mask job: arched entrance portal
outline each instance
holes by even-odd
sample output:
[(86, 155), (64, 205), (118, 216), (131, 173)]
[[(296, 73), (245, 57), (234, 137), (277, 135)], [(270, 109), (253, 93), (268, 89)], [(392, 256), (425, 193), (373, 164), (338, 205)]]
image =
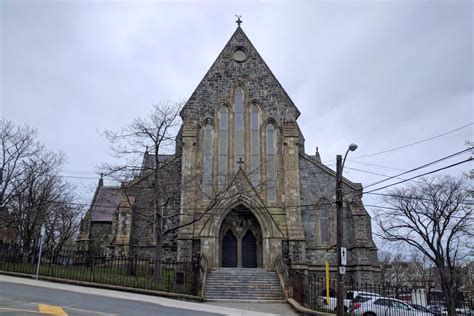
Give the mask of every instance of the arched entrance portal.
[(260, 225), (254, 215), (246, 207), (237, 207), (230, 211), (225, 218), (221, 226), (219, 235), (220, 245), (221, 267), (238, 267), (249, 268), (262, 267), (262, 257), (262, 233)]

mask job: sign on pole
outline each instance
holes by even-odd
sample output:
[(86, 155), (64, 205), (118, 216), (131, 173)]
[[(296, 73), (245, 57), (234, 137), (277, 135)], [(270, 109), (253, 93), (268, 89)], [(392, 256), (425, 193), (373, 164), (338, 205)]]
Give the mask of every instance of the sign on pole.
[(339, 273), (342, 275), (346, 273), (346, 267), (345, 266), (341, 266), (340, 268), (339, 266)]
[(345, 247), (341, 247), (341, 265), (345, 266), (346, 264), (347, 266), (347, 249)]
[(40, 234), (40, 240), (39, 242), (40, 246), (38, 258), (36, 273), (36, 280), (38, 280), (38, 278), (40, 267), (41, 258), (42, 252), (42, 248), (43, 240), (45, 233), (45, 227), (44, 223), (41, 227)]

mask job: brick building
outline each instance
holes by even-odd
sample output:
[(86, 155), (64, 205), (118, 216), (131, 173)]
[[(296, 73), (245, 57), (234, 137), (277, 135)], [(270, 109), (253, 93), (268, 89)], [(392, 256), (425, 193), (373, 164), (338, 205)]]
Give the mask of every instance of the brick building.
[[(311, 155), (305, 154), (305, 140), (297, 123), (300, 112), (252, 44), (240, 26), (236, 30), (183, 108), (181, 115), (183, 123), (177, 138), (176, 154), (160, 157), (160, 200), (167, 199), (165, 229), (188, 223), (193, 223), (171, 231), (165, 237), (163, 244), (164, 260), (190, 262), (204, 254), (212, 267), (264, 267), (270, 270), (279, 258), (288, 259), (293, 267), (307, 269), (316, 274), (323, 274), (325, 259), (335, 266), (336, 221), (335, 192), (335, 171), (323, 164), (318, 153)], [(83, 221), (79, 241), (82, 249), (98, 254), (153, 255), (155, 243), (152, 207), (154, 156), (147, 152), (143, 160), (144, 171), (119, 188), (104, 187), (101, 180), (89, 211)], [(363, 190), (361, 185), (343, 178), (344, 202), (344, 244), (348, 249), (348, 275), (353, 281), (374, 282), (380, 277), (376, 248), (372, 239), (371, 222), (358, 193)]]

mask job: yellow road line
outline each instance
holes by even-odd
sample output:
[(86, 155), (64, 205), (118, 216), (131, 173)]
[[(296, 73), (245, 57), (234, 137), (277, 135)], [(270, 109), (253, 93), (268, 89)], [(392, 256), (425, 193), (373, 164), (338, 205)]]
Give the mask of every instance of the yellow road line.
[(64, 310), (64, 309), (58, 306), (55, 306), (43, 304), (38, 304), (38, 308), (39, 312), (46, 314), (61, 316), (67, 316), (67, 314)]

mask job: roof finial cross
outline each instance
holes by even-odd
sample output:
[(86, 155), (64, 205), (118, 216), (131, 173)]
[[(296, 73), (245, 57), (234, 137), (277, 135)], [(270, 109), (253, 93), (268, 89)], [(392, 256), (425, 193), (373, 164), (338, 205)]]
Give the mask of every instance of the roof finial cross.
[(243, 22), (241, 19), (241, 15), (235, 15), (237, 18), (236, 22), (238, 25), (239, 28), (240, 26)]

